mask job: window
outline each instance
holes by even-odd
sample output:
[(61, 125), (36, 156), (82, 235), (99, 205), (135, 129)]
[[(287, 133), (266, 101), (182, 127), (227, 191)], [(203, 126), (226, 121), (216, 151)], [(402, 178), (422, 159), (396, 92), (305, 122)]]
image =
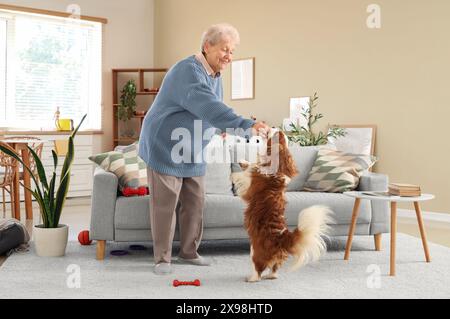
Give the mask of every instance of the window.
[(7, 27), (6, 19), (0, 18), (0, 118), (5, 118), (6, 102), (6, 39), (7, 31), (6, 27)]
[(59, 106), (61, 118), (72, 118), (76, 124), (86, 112), (88, 114), (83, 129), (101, 129), (101, 58), (102, 28), (101, 23), (32, 14), (0, 11), (0, 126), (24, 129), (54, 129), (54, 113)]

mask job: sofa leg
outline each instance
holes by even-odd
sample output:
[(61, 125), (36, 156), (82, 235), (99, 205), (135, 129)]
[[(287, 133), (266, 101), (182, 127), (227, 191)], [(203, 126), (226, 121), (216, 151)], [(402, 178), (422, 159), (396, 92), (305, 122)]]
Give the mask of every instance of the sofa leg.
[(382, 247), (382, 233), (377, 233), (379, 234), (375, 234), (374, 236), (375, 250), (377, 251), (381, 251)]
[(99, 260), (103, 260), (105, 256), (106, 241), (104, 240), (97, 240), (97, 250), (96, 259)]

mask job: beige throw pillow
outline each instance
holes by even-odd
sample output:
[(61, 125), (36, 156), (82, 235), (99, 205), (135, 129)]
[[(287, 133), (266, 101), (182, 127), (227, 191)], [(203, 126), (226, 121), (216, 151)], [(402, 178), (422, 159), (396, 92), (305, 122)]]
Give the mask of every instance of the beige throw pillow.
[(356, 189), (359, 184), (360, 176), (376, 162), (375, 156), (357, 154), (345, 153), (340, 151), (328, 149), (320, 149), (315, 162), (310, 172), (307, 180), (302, 190), (316, 192), (328, 192), (339, 193)]
[(137, 143), (134, 143), (117, 151), (113, 151), (90, 156), (89, 159), (107, 171), (114, 173), (119, 178), (119, 187), (121, 190), (126, 187), (130, 187), (135, 188), (147, 186), (147, 164), (138, 156)]

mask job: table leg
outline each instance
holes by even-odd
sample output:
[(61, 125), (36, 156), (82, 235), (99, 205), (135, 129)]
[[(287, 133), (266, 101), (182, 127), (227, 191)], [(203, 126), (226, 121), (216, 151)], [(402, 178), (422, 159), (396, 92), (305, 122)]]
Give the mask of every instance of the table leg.
[(348, 237), (346, 245), (346, 249), (345, 253), (344, 260), (348, 260), (351, 248), (353, 236), (356, 227), (356, 223), (359, 212), (359, 208), (361, 199), (359, 198), (355, 198), (355, 201), (352, 214), (352, 219), (348, 235)]
[(395, 276), (395, 261), (396, 241), (397, 221), (397, 203), (395, 202), (391, 202), (391, 241), (390, 246), (391, 244), (390, 251), (390, 276)]
[(422, 242), (424, 250), (425, 256), (427, 262), (430, 262), (431, 260), (427, 243), (425, 230), (422, 217), (421, 210), (419, 204), (419, 202), (414, 202), (414, 205), (416, 213), (417, 219), (419, 226)]
[[(25, 203), (26, 215), (26, 219), (33, 219), (32, 203), (32, 199), (30, 191), (28, 191), (25, 187), (24, 191)], [(28, 167), (29, 167), (30, 163), (30, 154), (28, 149), (24, 147), (21, 151), (23, 163)], [(23, 168), (23, 181), (25, 186), (31, 189), (30, 174), (27, 169)]]

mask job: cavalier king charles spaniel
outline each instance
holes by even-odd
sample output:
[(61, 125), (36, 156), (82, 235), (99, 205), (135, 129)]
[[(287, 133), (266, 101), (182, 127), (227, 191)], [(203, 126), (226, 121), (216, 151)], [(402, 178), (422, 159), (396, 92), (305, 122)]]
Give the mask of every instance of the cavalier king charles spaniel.
[(328, 207), (317, 205), (302, 210), (299, 214), (297, 227), (292, 231), (288, 230), (284, 214), (286, 202), (284, 194), (288, 183), (297, 173), (296, 167), (287, 145), (287, 139), (283, 132), (272, 130), (269, 135), (265, 154), (259, 154), (256, 163), (250, 163), (240, 160), (241, 172), (232, 173), (231, 177), (237, 193), (247, 204), (244, 222), (245, 227), (249, 235), (251, 247), (251, 258), (253, 265), (253, 273), (247, 278), (247, 282), (255, 282), (261, 280), (262, 273), (269, 267), (270, 273), (262, 279), (276, 279), (278, 270), (291, 254), (294, 258), (294, 263), (291, 270), (297, 269), (308, 262), (318, 260), (322, 253), (326, 251), (326, 244), (322, 238), (328, 235), (329, 227), (326, 225), (332, 222), (331, 216), (332, 212)]

